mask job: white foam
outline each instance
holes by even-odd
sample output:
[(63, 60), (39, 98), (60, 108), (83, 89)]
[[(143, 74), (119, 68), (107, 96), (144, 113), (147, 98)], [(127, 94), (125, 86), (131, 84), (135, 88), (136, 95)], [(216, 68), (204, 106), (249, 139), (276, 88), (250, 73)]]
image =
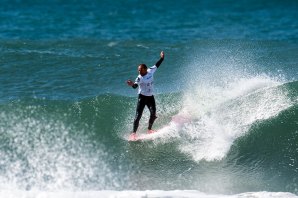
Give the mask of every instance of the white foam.
[(182, 131), (185, 137), (180, 147), (181, 151), (190, 154), (192, 158), (198, 161), (204, 159), (208, 161), (222, 159), (228, 152), (235, 139), (245, 134), (253, 123), (259, 120), (267, 119), (276, 115), (283, 110), (291, 106), (291, 103), (284, 93), (276, 88), (280, 83), (273, 81), (270, 78), (257, 77), (246, 79), (241, 79), (239, 83), (232, 82), (227, 88), (217, 87), (208, 87), (208, 91), (203, 86), (193, 94), (186, 95), (185, 111), (192, 115), (193, 121), (185, 126)]
[(0, 126), (0, 131), (4, 141), (2, 143), (3, 149), (0, 150), (0, 163), (2, 171), (0, 177), (0, 189), (25, 189), (30, 190), (34, 189), (43, 190), (57, 190), (61, 189), (65, 190), (82, 189), (91, 180), (97, 179), (96, 185), (104, 188), (107, 184), (106, 179), (110, 182), (112, 186), (115, 186), (113, 173), (105, 162), (107, 155), (102, 146), (97, 144), (97, 149), (94, 148), (95, 145), (85, 132), (78, 130), (73, 124), (67, 124), (63, 117), (53, 117), (50, 115), (45, 115), (41, 114), (37, 117), (33, 115), (38, 112), (37, 107), (27, 107), (29, 110), (22, 110), (15, 112), (2, 113), (0, 118), (4, 124)]
[(113, 47), (119, 44), (118, 43), (118, 42), (110, 42), (107, 44), (109, 47)]
[(185, 100), (184, 111), (191, 115), (193, 121), (184, 125), (180, 133), (183, 134), (180, 147), (181, 151), (191, 156), (195, 161), (199, 161), (203, 159), (208, 161), (217, 160), (221, 160), (228, 152), (235, 139), (245, 134), (253, 123), (259, 120), (267, 119), (276, 115), (283, 110), (292, 105), (285, 93), (273, 88), (281, 83), (273, 81), (270, 78), (258, 77), (247, 79), (241, 79), (239, 83), (232, 83), (225, 87), (201, 87), (191, 93), (185, 95)]
[(145, 198), (143, 197), (150, 198), (210, 198), (296, 198), (297, 196), (293, 194), (285, 192), (249, 192), (238, 194), (233, 195), (211, 194), (207, 194), (199, 191), (193, 190), (178, 190), (168, 191), (156, 190), (148, 191), (150, 190), (142, 191), (134, 191), (130, 190), (124, 191), (77, 191), (79, 192), (71, 191), (61, 191), (57, 192), (49, 191), (16, 191), (0, 190), (0, 197), (11, 198)]
[(183, 107), (177, 115), (173, 117), (172, 121), (168, 125), (161, 129), (156, 134), (148, 136), (148, 139), (152, 139), (155, 143), (172, 141), (173, 140), (178, 141), (180, 151), (188, 155), (196, 161), (207, 160), (205, 161), (222, 160), (227, 154), (234, 141), (239, 137), (244, 135), (249, 129), (252, 124), (259, 120), (264, 120), (277, 115), (283, 110), (291, 106), (292, 102), (287, 98), (287, 94), (277, 88), (281, 83), (273, 80), (266, 76), (259, 76), (257, 77), (236, 79), (223, 87), (206, 85), (200, 85), (185, 93)]

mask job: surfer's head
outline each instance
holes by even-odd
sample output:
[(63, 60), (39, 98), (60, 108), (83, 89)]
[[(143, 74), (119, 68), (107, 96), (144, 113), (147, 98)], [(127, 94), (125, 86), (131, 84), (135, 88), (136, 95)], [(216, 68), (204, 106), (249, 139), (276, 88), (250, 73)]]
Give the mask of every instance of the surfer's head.
[(138, 67), (139, 74), (142, 76), (146, 75), (147, 73), (147, 66), (144, 64), (140, 64)]

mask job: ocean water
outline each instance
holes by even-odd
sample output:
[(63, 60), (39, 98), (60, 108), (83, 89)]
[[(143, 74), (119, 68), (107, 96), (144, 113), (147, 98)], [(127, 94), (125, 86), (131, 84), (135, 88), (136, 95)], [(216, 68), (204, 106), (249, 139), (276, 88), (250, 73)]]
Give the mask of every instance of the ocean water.
[[(30, 198), (49, 197), (196, 197), (298, 197), (298, 1), (245, 1), (203, 1), (188, 0), (183, 2), (178, 0), (153, 2), (143, 0), (93, 1), (75, 0), (71, 1), (47, 0), (43, 1), (1, 0), (0, 17), (0, 197), (26, 197)], [(137, 100), (137, 91), (125, 85), (126, 79), (136, 79), (138, 65), (143, 62), (150, 66), (155, 64), (162, 49), (165, 53), (165, 60), (155, 74), (155, 94), (158, 118), (153, 127), (159, 130), (149, 141), (128, 143), (127, 139), (131, 131)], [(150, 112), (145, 109), (137, 134), (145, 134)]]

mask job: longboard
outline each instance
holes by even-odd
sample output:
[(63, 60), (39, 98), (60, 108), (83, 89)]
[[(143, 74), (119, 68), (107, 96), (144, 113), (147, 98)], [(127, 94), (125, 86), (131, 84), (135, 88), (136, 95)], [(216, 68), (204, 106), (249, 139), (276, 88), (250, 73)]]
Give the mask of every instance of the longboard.
[(167, 137), (167, 134), (169, 134), (169, 130), (171, 127), (178, 128), (182, 127), (185, 123), (189, 123), (191, 122), (191, 118), (189, 116), (181, 115), (176, 115), (172, 117), (172, 119), (169, 124), (168, 124), (163, 127), (152, 133), (142, 134), (136, 134), (136, 138), (132, 138), (131, 135), (128, 139), (129, 142), (137, 142), (148, 141), (152, 141), (158, 138), (163, 138)]

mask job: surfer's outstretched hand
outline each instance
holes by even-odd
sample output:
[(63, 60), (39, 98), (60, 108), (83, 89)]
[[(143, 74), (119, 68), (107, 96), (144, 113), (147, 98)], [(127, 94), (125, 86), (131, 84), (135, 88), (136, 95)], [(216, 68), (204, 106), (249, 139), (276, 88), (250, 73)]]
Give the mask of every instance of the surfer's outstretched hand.
[(132, 82), (134, 81), (128, 80), (127, 79), (127, 83), (129, 86), (133, 86), (134, 83)]
[(162, 58), (164, 58), (164, 51), (161, 51), (160, 56)]

